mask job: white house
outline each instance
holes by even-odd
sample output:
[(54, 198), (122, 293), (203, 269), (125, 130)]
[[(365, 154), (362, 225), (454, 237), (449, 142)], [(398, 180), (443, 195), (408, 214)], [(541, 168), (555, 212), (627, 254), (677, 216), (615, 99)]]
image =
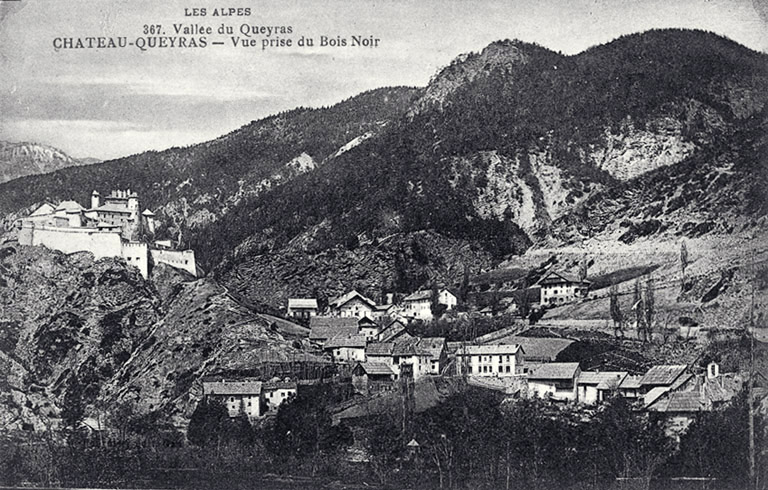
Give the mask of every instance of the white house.
[[(429, 290), (420, 290), (415, 292), (403, 299), (403, 308), (402, 312), (404, 316), (416, 319), (429, 320), (433, 319), (432, 306), (432, 301), (433, 291)], [(457, 297), (447, 289), (443, 289), (437, 292), (437, 302), (446, 306), (448, 310), (455, 308), (458, 301)]]
[(288, 400), (291, 396), (295, 396), (297, 392), (297, 383), (288, 379), (282, 381), (276, 380), (262, 383), (262, 397), (266, 409), (272, 411), (277, 410), (281, 404)]
[(497, 344), (495, 345), (466, 345), (459, 348), (456, 353), (457, 374), (462, 375), (493, 377), (499, 377), (514, 376), (522, 374), (525, 365), (523, 349), (517, 344)]
[(578, 361), (570, 363), (551, 363), (533, 364), (529, 365), (527, 374), (529, 395), (543, 398), (548, 397), (554, 400), (567, 401), (577, 401), (577, 380), (581, 372)]
[(593, 404), (603, 401), (613, 392), (619, 393), (619, 388), (628, 374), (627, 372), (603, 371), (605, 372), (593, 371), (582, 371), (579, 376), (577, 383), (577, 397), (578, 401), (586, 404)]
[(215, 398), (220, 400), (224, 403), (230, 417), (236, 417), (244, 413), (250, 419), (261, 417), (261, 406), (262, 382), (255, 380), (227, 380), (222, 378), (218, 380), (213, 380), (203, 381), (203, 390), (204, 396)]
[(537, 284), (541, 287), (540, 306), (555, 306), (572, 302), (586, 297), (590, 283), (588, 280), (580, 280), (569, 275), (551, 270), (542, 277)]
[(317, 300), (313, 298), (290, 298), (288, 300), (287, 315), (296, 318), (310, 318), (317, 315), (318, 311), (318, 307)]
[(361, 318), (365, 317), (372, 318), (377, 315), (377, 310), (376, 303), (358, 292), (353, 290), (339, 297), (329, 300), (329, 307), (334, 315), (342, 317), (352, 317)]
[(457, 306), (458, 302), (458, 297), (454, 293), (447, 289), (441, 289), (438, 295), (438, 303), (445, 305), (447, 310), (452, 310)]

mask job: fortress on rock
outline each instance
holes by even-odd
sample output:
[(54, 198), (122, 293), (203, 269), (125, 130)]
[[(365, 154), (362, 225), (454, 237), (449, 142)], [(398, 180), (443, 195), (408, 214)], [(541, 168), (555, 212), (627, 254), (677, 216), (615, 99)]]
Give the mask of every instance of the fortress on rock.
[(129, 189), (113, 191), (102, 200), (101, 195), (94, 190), (91, 197), (90, 208), (86, 209), (75, 201), (64, 201), (56, 205), (44, 203), (27, 217), (19, 220), (19, 243), (23, 245), (40, 245), (67, 253), (86, 251), (93, 253), (97, 259), (105, 257), (121, 257), (137, 268), (146, 279), (153, 264), (164, 263), (183, 270), (197, 276), (194, 250), (173, 250), (170, 241), (153, 241), (155, 230), (155, 214), (147, 209), (140, 213), (139, 196)]

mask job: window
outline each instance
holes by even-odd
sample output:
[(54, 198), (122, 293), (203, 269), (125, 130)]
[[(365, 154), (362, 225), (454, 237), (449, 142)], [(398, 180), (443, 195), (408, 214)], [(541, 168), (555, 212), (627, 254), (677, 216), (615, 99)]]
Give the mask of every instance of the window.
[(506, 367), (506, 372), (509, 373), (511, 372), (511, 368), (508, 364)]
[(230, 397), (230, 401), (233, 402), (234, 402), (234, 397)]
[(282, 392), (281, 395), (283, 398), (287, 395), (286, 394), (285, 392)]

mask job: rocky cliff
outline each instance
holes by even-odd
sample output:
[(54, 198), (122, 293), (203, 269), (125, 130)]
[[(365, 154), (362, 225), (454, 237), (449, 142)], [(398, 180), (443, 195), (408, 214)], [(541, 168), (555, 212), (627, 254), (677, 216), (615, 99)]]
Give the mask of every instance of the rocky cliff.
[(208, 279), (196, 280), (168, 266), (158, 265), (149, 281), (143, 280), (138, 271), (119, 259), (94, 260), (89, 253), (66, 255), (39, 247), (25, 247), (7, 244), (0, 247), (0, 424), (7, 431), (22, 429), (38, 431), (57, 426), (68, 390), (78, 389), (89, 414), (120, 403), (130, 404), (137, 414), (160, 413), (172, 417), (182, 426), (200, 395), (198, 381), (205, 374), (257, 369), (267, 363), (291, 360), (303, 354), (302, 339), (291, 332), (281, 333), (279, 326), (241, 306), (220, 286)]

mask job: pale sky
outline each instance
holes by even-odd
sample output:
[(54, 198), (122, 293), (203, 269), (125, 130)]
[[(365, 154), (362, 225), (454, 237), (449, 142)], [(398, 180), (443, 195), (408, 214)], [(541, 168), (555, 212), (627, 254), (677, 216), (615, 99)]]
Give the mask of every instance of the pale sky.
[[(299, 106), (326, 106), (371, 88), (396, 85), (424, 86), (435, 72), (463, 52), (478, 51), (495, 40), (516, 38), (571, 55), (629, 33), (664, 27), (698, 28), (721, 34), (755, 50), (768, 52), (768, 0), (479, 0), (242, 0), (231, 2), (164, 0), (24, 0), (0, 3), (0, 140), (33, 141), (57, 147), (76, 157), (114, 158), (151, 149), (157, 150), (209, 140), (262, 117)], [(144, 25), (160, 25), (166, 36), (176, 36), (173, 24), (212, 26), (207, 48), (155, 49), (54, 49), (55, 38), (125, 37), (129, 43), (143, 37)], [(315, 48), (285, 47), (261, 50), (262, 35), (254, 35), (258, 48), (233, 47), (229, 36), (215, 33), (222, 24), (233, 27), (238, 37), (241, 26), (292, 26), (293, 34), (276, 36), (296, 43), (301, 36), (315, 38)], [(334, 38), (361, 35), (380, 39), (379, 48), (317, 46), (322, 35)], [(214, 7), (251, 8), (250, 17), (213, 17)], [(185, 8), (206, 7), (207, 16), (185, 17)], [(211, 45), (211, 41), (224, 41), (224, 46)]]

